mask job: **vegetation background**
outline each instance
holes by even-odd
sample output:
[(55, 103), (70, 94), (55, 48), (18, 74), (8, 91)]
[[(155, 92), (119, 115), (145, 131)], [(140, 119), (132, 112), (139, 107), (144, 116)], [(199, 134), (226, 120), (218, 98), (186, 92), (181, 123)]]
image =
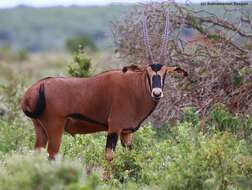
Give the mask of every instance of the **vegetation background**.
[[(152, 127), (152, 122), (146, 122), (134, 135), (132, 151), (126, 150), (119, 145), (111, 166), (104, 160), (105, 133), (89, 135), (78, 135), (74, 138), (68, 134), (64, 135), (59, 157), (55, 162), (48, 161), (46, 152), (37, 153), (32, 150), (35, 136), (31, 121), (24, 116), (19, 105), (21, 96), (27, 87), (40, 78), (48, 76), (70, 75), (80, 77), (90, 76), (105, 70), (113, 68), (120, 68), (126, 61), (119, 59), (114, 49), (112, 34), (110, 30), (110, 22), (123, 15), (134, 8), (134, 5), (115, 5), (100, 7), (67, 7), (35, 8), (24, 6), (0, 10), (0, 168), (0, 190), (55, 189), (78, 189), (82, 190), (101, 189), (182, 189), (186, 190), (191, 189), (238, 189), (252, 189), (252, 116), (243, 117), (233, 114), (221, 103), (216, 103), (212, 108), (206, 118), (202, 119), (196, 107), (187, 107), (182, 109), (182, 116), (179, 120), (171, 122), (163, 122), (156, 127)], [(205, 9), (223, 17), (223, 7), (211, 7)], [(194, 35), (189, 31), (184, 30), (182, 35), (187, 36)], [(105, 172), (111, 177), (106, 181), (102, 180)], [(232, 16), (226, 18), (232, 21)], [(197, 8), (201, 6), (193, 5)]]

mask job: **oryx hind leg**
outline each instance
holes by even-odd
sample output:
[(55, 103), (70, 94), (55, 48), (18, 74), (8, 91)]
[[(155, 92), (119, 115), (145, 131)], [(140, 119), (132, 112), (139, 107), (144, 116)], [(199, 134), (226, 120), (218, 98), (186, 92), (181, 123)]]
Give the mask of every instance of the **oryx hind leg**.
[(120, 134), (120, 138), (122, 146), (129, 149), (132, 149), (132, 142), (133, 134), (128, 132), (129, 133), (125, 132), (121, 132)]
[(34, 148), (37, 149), (45, 148), (47, 144), (47, 135), (43, 125), (39, 120), (33, 119), (32, 120), (32, 121), (34, 125), (36, 137)]
[(64, 130), (65, 123), (66, 121), (62, 119), (57, 119), (59, 120), (54, 119), (53, 121), (48, 122), (47, 126), (46, 124), (46, 129), (48, 137), (48, 145), (47, 150), (49, 155), (49, 159), (54, 160), (56, 156), (59, 151), (60, 146), (61, 142), (61, 140)]

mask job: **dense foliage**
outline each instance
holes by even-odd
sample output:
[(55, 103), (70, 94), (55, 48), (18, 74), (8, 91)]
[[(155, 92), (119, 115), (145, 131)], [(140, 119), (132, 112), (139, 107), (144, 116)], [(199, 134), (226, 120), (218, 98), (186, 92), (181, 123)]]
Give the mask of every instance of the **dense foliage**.
[[(14, 112), (7, 112), (0, 120), (0, 189), (17, 189), (21, 190), (34, 189), (135, 189), (143, 188), (148, 189), (200, 189), (249, 189), (252, 184), (252, 162), (251, 157), (252, 153), (251, 118), (243, 119), (233, 116), (221, 105), (216, 105), (203, 127), (198, 115), (193, 107), (184, 110), (183, 118), (180, 123), (168, 124), (156, 129), (147, 123), (134, 134), (133, 150), (126, 150), (119, 144), (113, 161), (110, 165), (104, 160), (105, 133), (90, 135), (79, 135), (74, 138), (68, 134), (64, 135), (59, 157), (55, 162), (48, 161), (45, 151), (34, 153), (32, 149), (34, 140), (34, 131), (31, 122), (25, 119), (18, 109), (18, 103), (22, 88), (19, 84), (19, 80), (1, 90), (9, 93), (9, 97), (4, 96), (2, 100), (6, 106), (12, 108)], [(105, 175), (107, 180), (102, 180)]]

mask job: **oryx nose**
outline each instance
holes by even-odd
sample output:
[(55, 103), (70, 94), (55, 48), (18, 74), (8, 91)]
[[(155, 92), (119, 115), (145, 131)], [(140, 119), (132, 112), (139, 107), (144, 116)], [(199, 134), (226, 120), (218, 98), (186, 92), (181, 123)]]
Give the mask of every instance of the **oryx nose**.
[(155, 97), (160, 97), (161, 95), (161, 91), (154, 91), (153, 94)]
[(154, 88), (152, 91), (152, 97), (158, 99), (163, 97), (163, 93), (161, 88)]

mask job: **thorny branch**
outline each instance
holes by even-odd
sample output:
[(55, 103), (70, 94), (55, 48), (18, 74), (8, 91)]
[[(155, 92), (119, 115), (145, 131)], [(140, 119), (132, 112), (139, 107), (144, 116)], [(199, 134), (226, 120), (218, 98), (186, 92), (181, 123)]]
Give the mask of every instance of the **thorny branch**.
[(148, 29), (151, 40), (153, 55), (155, 60), (160, 60), (159, 52), (161, 45), (161, 36), (164, 30), (166, 14), (169, 13), (170, 28), (168, 46), (164, 53), (165, 58), (162, 64), (173, 65), (178, 65), (189, 72), (189, 77), (185, 79), (178, 76), (169, 76), (166, 82), (165, 97), (159, 105), (158, 109), (151, 115), (155, 122), (166, 122), (170, 120), (179, 119), (182, 115), (184, 106), (195, 106), (202, 117), (206, 116), (208, 112), (215, 103), (224, 103), (234, 114), (240, 114), (244, 116), (252, 113), (252, 20), (252, 5), (236, 8), (238, 7), (228, 8), (219, 6), (214, 10), (201, 7), (192, 4), (188, 5), (177, 4), (172, 2), (140, 4), (127, 15), (113, 24), (113, 33), (117, 49), (122, 59), (126, 60), (130, 64), (144, 64), (148, 63), (146, 58), (142, 27), (140, 19), (144, 14), (148, 16)]

